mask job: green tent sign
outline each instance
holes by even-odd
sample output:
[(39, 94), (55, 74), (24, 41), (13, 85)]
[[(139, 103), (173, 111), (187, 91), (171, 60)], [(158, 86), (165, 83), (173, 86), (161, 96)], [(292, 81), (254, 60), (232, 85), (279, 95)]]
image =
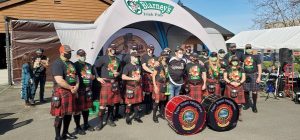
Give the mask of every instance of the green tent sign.
[[(126, 5), (129, 9), (131, 11), (135, 14), (140, 15), (142, 14), (146, 16), (163, 16), (163, 14), (171, 14), (174, 8), (173, 6), (165, 3), (153, 1), (149, 1), (131, 0), (124, 0), (126, 4)], [(147, 12), (147, 10), (154, 10), (159, 11), (159, 13)]]

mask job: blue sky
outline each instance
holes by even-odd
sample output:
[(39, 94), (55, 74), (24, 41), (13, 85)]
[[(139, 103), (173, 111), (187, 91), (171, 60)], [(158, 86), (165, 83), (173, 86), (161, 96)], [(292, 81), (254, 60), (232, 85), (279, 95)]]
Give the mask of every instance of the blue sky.
[[(253, 25), (252, 19), (255, 17), (254, 12), (253, 5), (250, 4), (248, 0), (181, 0), (182, 3), (186, 6), (192, 9), (202, 15), (231, 31), (236, 34), (242, 31), (248, 30), (252, 30), (251, 29)], [(173, 0), (176, 2), (179, 0)]]

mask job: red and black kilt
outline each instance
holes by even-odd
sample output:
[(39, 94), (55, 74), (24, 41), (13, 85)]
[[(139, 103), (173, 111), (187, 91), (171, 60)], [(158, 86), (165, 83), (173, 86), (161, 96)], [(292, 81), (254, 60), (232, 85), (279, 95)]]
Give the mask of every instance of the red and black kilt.
[(120, 103), (120, 99), (121, 100), (119, 92), (112, 92), (112, 83), (106, 82), (105, 84), (101, 84), (100, 96), (99, 100), (100, 106), (114, 105), (115, 104)]
[(129, 89), (129, 90), (133, 90), (134, 92), (134, 97), (130, 99), (128, 98), (127, 97), (127, 93), (125, 93), (125, 104), (134, 104), (141, 103), (143, 99), (142, 89), (140, 85), (132, 86), (126, 85), (126, 90)]
[(72, 115), (76, 109), (75, 100), (75, 94), (72, 94), (71, 91), (63, 88), (56, 88), (53, 94), (53, 96), (59, 97), (60, 99), (60, 106), (56, 108), (54, 105), (55, 104), (51, 102), (51, 108), (50, 113), (52, 116), (56, 116), (63, 117), (65, 115)]
[[(224, 96), (232, 99), (238, 104), (242, 104), (245, 103), (245, 98), (243, 86), (241, 84), (239, 87), (235, 87), (231, 85), (226, 85), (225, 92), (224, 91)], [(231, 90), (234, 89), (238, 90), (238, 94), (236, 98), (231, 98)]]
[(75, 112), (80, 112), (84, 110), (87, 110), (92, 107), (92, 100), (87, 99), (86, 95), (87, 97), (87, 92), (84, 88), (80, 88), (79, 90), (78, 88), (78, 98), (76, 98), (75, 102), (76, 108)]
[[(220, 95), (221, 97), (221, 89), (220, 84), (217, 80), (211, 79), (207, 79), (207, 85), (211, 84), (215, 84), (215, 93), (216, 95)], [(206, 94), (209, 95), (210, 94), (206, 89)]]
[(151, 77), (150, 73), (145, 72), (143, 75), (142, 79), (143, 91), (146, 92), (153, 92), (153, 88), (152, 75)]
[(246, 82), (244, 84), (244, 90), (247, 91), (257, 92), (259, 89), (259, 84), (257, 83), (256, 82), (258, 75), (257, 73), (253, 73), (247, 74), (246, 72)]
[(189, 84), (190, 88), (190, 91), (188, 95), (192, 98), (200, 103), (202, 102), (203, 96), (202, 87), (203, 85), (201, 84), (197, 85)]
[(153, 94), (152, 92), (152, 99), (156, 101), (158, 100), (159, 101), (165, 101), (166, 99), (165, 93), (161, 93), (160, 91), (162, 90), (160, 89), (162, 84), (158, 82), (156, 82), (156, 84), (158, 88), (158, 91), (160, 92), (156, 93), (155, 90)]

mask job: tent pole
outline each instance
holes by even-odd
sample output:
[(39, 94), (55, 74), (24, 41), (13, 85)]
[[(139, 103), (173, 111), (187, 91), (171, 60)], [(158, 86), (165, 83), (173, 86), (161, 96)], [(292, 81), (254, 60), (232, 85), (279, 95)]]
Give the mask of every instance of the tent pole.
[(11, 66), (11, 60), (10, 49), (11, 51), (10, 44), (10, 39), (9, 30), (9, 26), (10, 18), (6, 16), (4, 18), (5, 22), (5, 26), (6, 38), (6, 59), (7, 63), (8, 77), (8, 85), (12, 85), (12, 81)]

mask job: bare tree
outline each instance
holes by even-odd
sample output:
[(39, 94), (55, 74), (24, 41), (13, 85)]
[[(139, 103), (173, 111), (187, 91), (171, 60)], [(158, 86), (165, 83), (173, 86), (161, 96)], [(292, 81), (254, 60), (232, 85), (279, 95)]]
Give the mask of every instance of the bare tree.
[(267, 26), (271, 24), (272, 27), (277, 27), (274, 25), (278, 25), (278, 27), (283, 27), (294, 26), (299, 25), (300, 21), (300, 0), (249, 0), (250, 3), (254, 5), (254, 8), (256, 16), (253, 20), (254, 22), (254, 27), (257, 28), (270, 28)]

